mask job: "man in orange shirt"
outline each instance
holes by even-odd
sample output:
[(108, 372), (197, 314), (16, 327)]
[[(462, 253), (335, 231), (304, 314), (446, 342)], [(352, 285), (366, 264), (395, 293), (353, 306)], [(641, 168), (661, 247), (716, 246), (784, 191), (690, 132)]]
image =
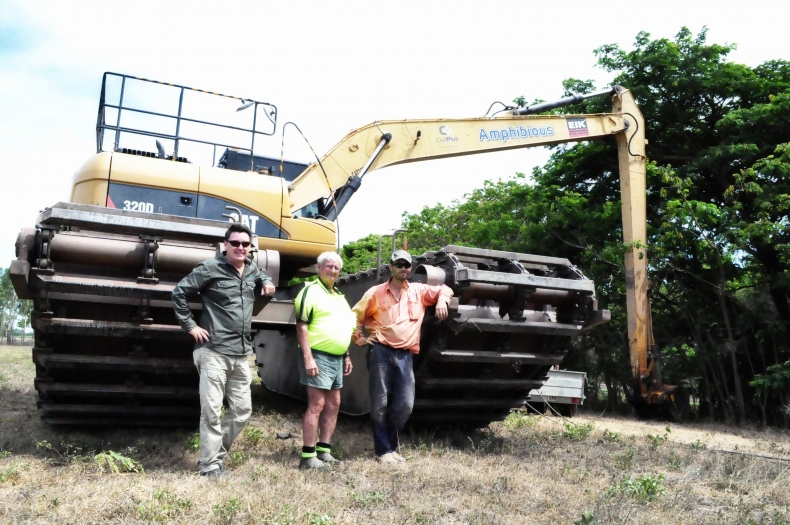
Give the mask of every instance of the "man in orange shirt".
[[(369, 357), (369, 390), (371, 405), (371, 421), (375, 452), (381, 463), (396, 463), (406, 461), (398, 452), (398, 434), (410, 416), (414, 402), (415, 384), (412, 355), (419, 353), (420, 329), (425, 313), (426, 307), (436, 305), (436, 318), (445, 319), (448, 314), (448, 303), (454, 292), (446, 285), (434, 286), (406, 281), (411, 271), (411, 255), (403, 249), (393, 252), (389, 264), (392, 276), (389, 280), (368, 290), (353, 309), (357, 319), (357, 329), (354, 335), (356, 345), (370, 344)], [(363, 325), (370, 335), (366, 339), (362, 332)]]

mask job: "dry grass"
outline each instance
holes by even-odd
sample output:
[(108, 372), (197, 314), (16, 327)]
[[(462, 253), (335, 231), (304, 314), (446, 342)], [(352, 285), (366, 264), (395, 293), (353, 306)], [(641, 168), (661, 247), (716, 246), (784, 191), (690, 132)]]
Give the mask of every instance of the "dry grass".
[[(725, 523), (790, 524), (790, 462), (718, 452), (716, 448), (740, 449), (790, 460), (789, 433), (748, 431), (710, 426), (671, 426), (613, 418), (581, 417), (574, 423), (594, 425), (586, 436), (582, 426), (566, 428), (559, 419), (518, 414), (478, 432), (409, 430), (404, 448), (409, 462), (385, 469), (372, 459), (372, 446), (365, 419), (340, 418), (335, 444), (346, 465), (329, 472), (304, 472), (296, 469), (300, 439), (278, 440), (274, 433), (283, 430), (298, 436), (302, 405), (267, 396), (259, 385), (254, 387), (256, 412), (247, 431), (234, 446), (230, 475), (217, 481), (196, 476), (193, 430), (77, 430), (46, 427), (36, 413), (29, 349), (0, 347), (0, 492), (0, 521), (11, 523), (257, 523), (325, 525), (333, 523), (530, 523), (573, 523), (589, 510), (599, 523), (682, 524)], [(139, 464), (143, 470), (100, 468), (94, 455), (111, 450)]]

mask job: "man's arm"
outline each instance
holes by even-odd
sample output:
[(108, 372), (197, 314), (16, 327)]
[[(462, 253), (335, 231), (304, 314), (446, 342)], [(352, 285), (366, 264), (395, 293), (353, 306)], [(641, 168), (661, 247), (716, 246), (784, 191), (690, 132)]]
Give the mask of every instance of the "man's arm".
[(303, 321), (297, 321), (296, 330), (297, 340), (302, 352), (306, 371), (308, 376), (313, 377), (317, 376), (320, 373), (312, 354), (309, 342), (309, 332), (307, 323)]
[[(271, 278), (264, 272), (259, 269), (256, 265), (256, 269), (258, 270), (258, 274), (256, 278), (256, 283), (261, 283), (261, 296), (269, 295), (273, 295), (275, 292), (275, 287), (273, 282)], [(253, 264), (257, 264), (253, 262)]]
[(174, 288), (172, 294), (172, 299), (177, 320), (182, 328), (193, 336), (196, 342), (208, 342), (209, 338), (209, 333), (195, 322), (189, 307), (188, 298), (195, 298), (209, 280), (209, 274), (207, 268), (201, 263), (188, 275), (181, 280)]
[(449, 301), (453, 294), (452, 289), (445, 285), (433, 286), (422, 284), (422, 296), (423, 304), (426, 306), (436, 305), (436, 317), (441, 320), (448, 318), (448, 307)]
[(375, 292), (375, 287), (368, 289), (360, 300), (352, 309), (352, 311), (356, 318), (356, 328), (353, 333), (352, 338), (359, 347), (368, 344), (368, 340), (364, 336), (362, 331), (370, 302), (372, 297)]

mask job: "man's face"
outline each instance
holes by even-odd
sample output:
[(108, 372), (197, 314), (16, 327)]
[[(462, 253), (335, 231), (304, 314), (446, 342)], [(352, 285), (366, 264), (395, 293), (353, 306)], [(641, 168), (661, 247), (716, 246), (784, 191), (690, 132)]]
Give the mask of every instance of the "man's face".
[[(250, 250), (250, 239), (247, 233), (241, 232), (232, 232), (228, 240), (223, 244), (226, 251), (226, 257), (229, 262), (243, 262), (246, 258)], [(232, 246), (233, 243), (238, 244), (238, 246)], [(244, 247), (244, 243), (248, 243), (246, 247)]]
[(331, 260), (325, 260), (322, 264), (318, 265), (318, 271), (319, 277), (328, 288), (332, 288), (340, 273), (341, 265), (337, 261)]
[(392, 272), (393, 278), (398, 281), (405, 281), (409, 277), (411, 270), (411, 263), (403, 259), (399, 259), (390, 263), (390, 268)]

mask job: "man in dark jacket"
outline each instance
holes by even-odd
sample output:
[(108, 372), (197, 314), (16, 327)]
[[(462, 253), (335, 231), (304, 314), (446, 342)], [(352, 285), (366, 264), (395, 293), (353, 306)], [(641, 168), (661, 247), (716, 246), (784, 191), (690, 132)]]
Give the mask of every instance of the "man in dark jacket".
[[(201, 408), (200, 429), (201, 457), (199, 462), (201, 475), (220, 476), (225, 472), (224, 459), (237, 435), (243, 430), (252, 412), (250, 391), (251, 375), (248, 364), (248, 356), (252, 351), (251, 321), (256, 286), (261, 285), (261, 295), (272, 295), (275, 290), (273, 283), (248, 257), (252, 235), (248, 227), (239, 223), (232, 223), (225, 233), (224, 254), (201, 263), (173, 289), (172, 297), (176, 314), (181, 327), (192, 335), (196, 342), (193, 358), (200, 375), (200, 396)], [(199, 293), (203, 308), (199, 323), (194, 322), (187, 300), (197, 298)], [(220, 418), (224, 397), (228, 406), (225, 416)]]

